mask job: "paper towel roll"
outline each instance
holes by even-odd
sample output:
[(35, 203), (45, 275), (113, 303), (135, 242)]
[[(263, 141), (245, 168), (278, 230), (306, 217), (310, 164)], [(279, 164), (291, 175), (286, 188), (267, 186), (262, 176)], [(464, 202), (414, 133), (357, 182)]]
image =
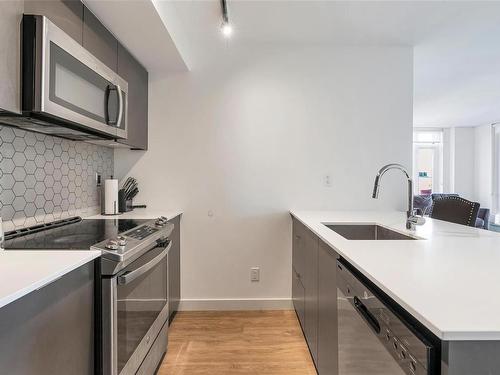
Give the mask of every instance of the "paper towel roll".
[(104, 199), (105, 205), (104, 210), (104, 214), (112, 215), (113, 214), (118, 214), (118, 179), (105, 179), (104, 194)]

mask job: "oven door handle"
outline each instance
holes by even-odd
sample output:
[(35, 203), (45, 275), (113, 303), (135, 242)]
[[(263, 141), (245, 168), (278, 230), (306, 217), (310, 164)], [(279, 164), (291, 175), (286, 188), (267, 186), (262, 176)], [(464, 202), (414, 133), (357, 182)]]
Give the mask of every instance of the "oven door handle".
[(132, 271), (127, 272), (117, 278), (118, 285), (126, 285), (150, 270), (154, 267), (165, 258), (170, 249), (172, 245), (172, 241), (169, 241), (168, 245), (165, 248), (161, 253), (147, 263), (136, 269)]

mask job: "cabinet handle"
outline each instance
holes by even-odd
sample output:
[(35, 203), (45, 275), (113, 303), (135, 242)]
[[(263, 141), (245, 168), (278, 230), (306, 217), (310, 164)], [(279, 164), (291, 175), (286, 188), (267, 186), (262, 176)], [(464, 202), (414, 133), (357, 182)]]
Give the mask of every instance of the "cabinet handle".
[(296, 235), (295, 237), (298, 241), (299, 239), (300, 241), (301, 237), (300, 235)]

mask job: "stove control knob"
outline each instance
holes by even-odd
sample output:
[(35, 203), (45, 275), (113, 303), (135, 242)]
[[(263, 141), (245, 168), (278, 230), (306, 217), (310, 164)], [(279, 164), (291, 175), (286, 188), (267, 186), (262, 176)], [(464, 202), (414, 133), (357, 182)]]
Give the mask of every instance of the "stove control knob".
[(120, 236), (117, 238), (117, 242), (119, 246), (125, 246), (127, 245), (127, 241), (125, 237), (121, 236)]
[(117, 250), (119, 247), (118, 242), (114, 240), (111, 240), (106, 243), (105, 248), (109, 250)]
[(161, 217), (156, 220), (155, 225), (161, 227), (165, 226), (166, 222), (166, 221)]

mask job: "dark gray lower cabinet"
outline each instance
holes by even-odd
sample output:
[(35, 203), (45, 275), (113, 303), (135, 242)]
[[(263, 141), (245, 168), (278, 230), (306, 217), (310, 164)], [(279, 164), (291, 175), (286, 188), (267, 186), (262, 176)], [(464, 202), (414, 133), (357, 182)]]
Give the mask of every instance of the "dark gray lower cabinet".
[(303, 283), (305, 290), (305, 326), (304, 331), (309, 348), (315, 364), (317, 364), (318, 336), (318, 246), (319, 240), (311, 231), (305, 231), (304, 236), (304, 249), (306, 253), (305, 261), (305, 269), (303, 279)]
[(294, 218), (293, 223), (292, 254), (292, 298), (295, 310), (301, 325), (314, 362), (319, 375), (338, 375), (338, 341), (336, 263), (337, 253), (322, 241), (310, 230)]
[(304, 248), (304, 236), (306, 229), (301, 223), (296, 220), (293, 220), (292, 258), (292, 263), (295, 270), (299, 276), (304, 274), (306, 258), (306, 252)]
[(172, 247), (168, 254), (168, 279), (169, 283), (168, 287), (169, 295), (169, 320), (172, 321), (179, 307), (180, 297), (180, 286), (181, 288), (180, 279), (180, 220), (181, 216), (180, 215), (169, 221), (174, 224), (174, 229), (171, 236), (172, 243)]
[(71, 272), (54, 282), (0, 309), (0, 373), (12, 375), (53, 375), (58, 374), (89, 375), (94, 374), (94, 262), (90, 262)]
[(319, 374), (324, 375), (333, 375), (337, 374), (338, 364), (338, 330), (337, 307), (336, 266), (337, 255), (328, 245), (319, 240), (318, 261), (318, 350), (317, 369)]
[(305, 291), (304, 287), (300, 278), (300, 274), (297, 273), (295, 269), (292, 268), (292, 297), (293, 303), (297, 316), (302, 327), (305, 327)]

